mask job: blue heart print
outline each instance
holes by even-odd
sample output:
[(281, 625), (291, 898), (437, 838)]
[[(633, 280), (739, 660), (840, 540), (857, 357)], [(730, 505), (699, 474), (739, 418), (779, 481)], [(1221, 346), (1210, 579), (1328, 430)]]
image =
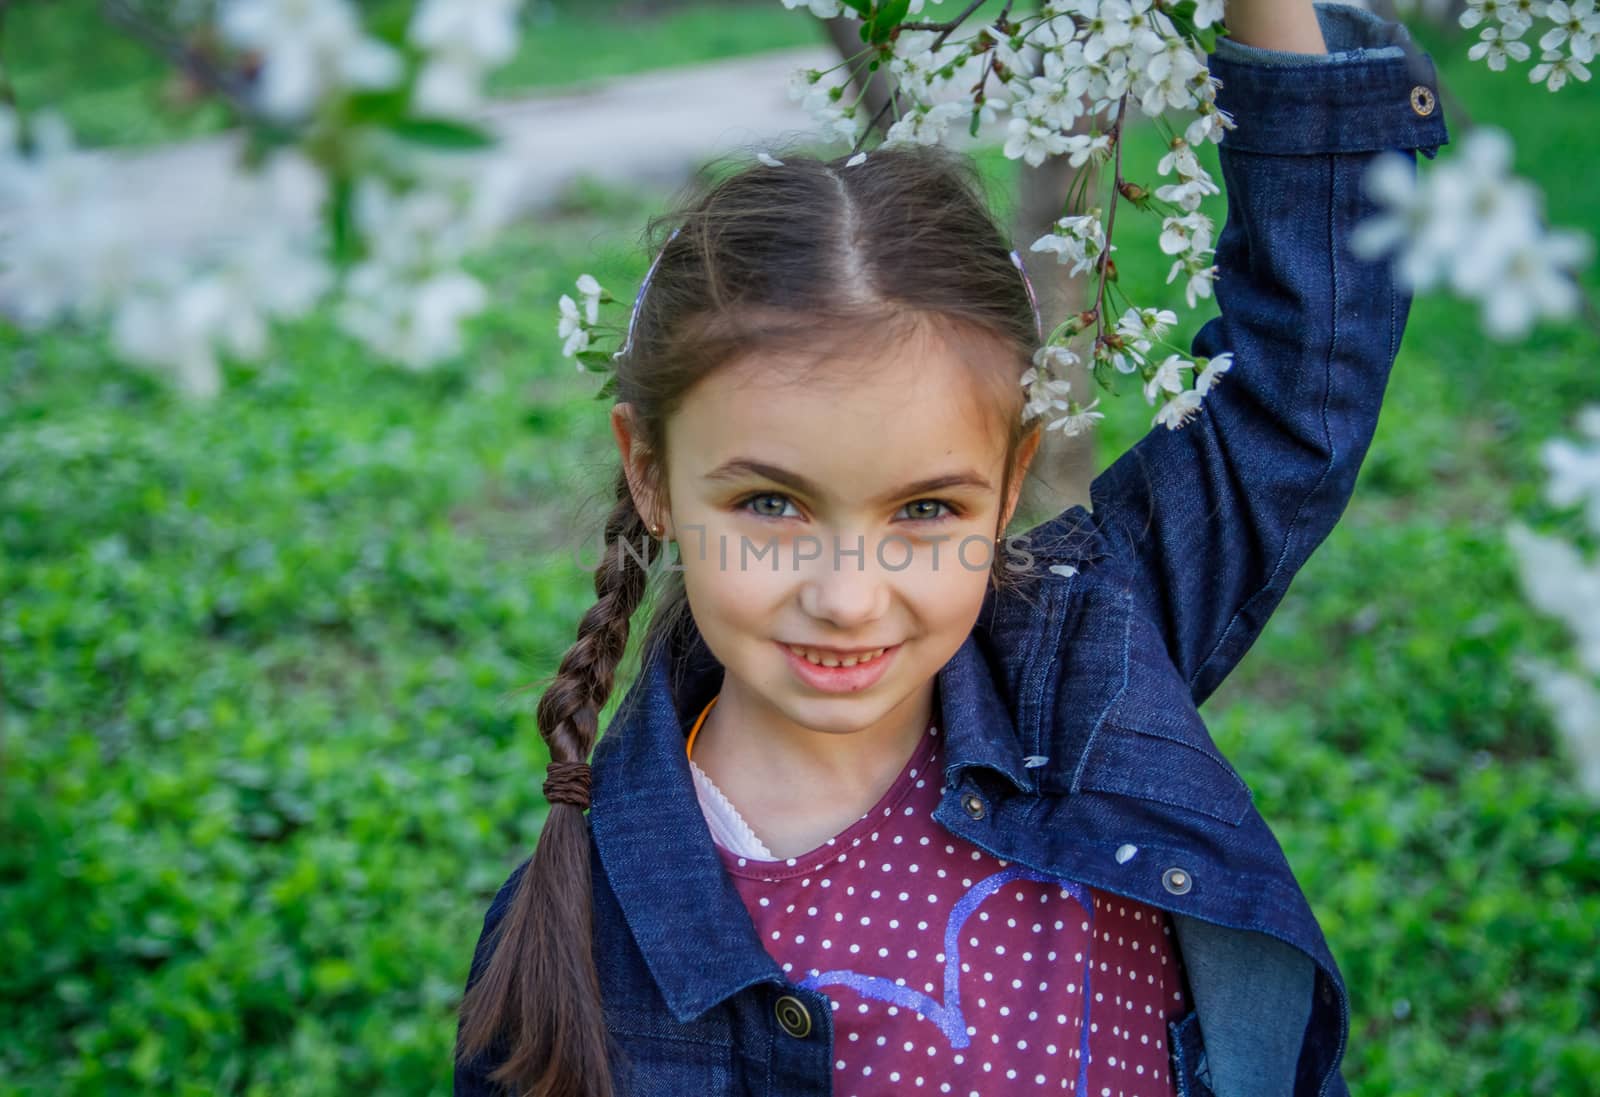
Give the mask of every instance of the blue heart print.
[[(888, 978), (842, 969), (810, 974), (797, 985), (814, 990), (826, 986), (845, 986), (865, 998), (881, 1001), (918, 1013), (936, 1025), (953, 1049), (964, 1049), (971, 1043), (960, 1000), (960, 934), (966, 922), (983, 902), (1013, 881), (1021, 879), (1055, 885), (1080, 904), (1089, 920), (1091, 945), (1093, 938), (1093, 906), (1085, 889), (1077, 883), (1019, 867), (1010, 867), (976, 882), (951, 910), (944, 935), (945, 968), (943, 1001)], [(1091, 953), (1086, 946), (1082, 979), (1083, 1020), (1080, 1040), (1078, 1094), (1087, 1093), (1087, 1066), (1089, 1061)]]

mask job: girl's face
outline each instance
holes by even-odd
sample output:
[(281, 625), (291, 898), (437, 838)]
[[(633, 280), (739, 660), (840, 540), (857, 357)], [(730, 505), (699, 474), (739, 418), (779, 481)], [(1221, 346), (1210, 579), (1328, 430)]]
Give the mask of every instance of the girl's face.
[[(1007, 500), (1000, 497), (1006, 430), (993, 395), (951, 344), (925, 327), (870, 363), (842, 362), (794, 382), (757, 360), (737, 360), (692, 388), (667, 427), (666, 508), (635, 492), (647, 521), (660, 521), (677, 541), (690, 609), (705, 643), (725, 669), (723, 695), (738, 692), (738, 711), (791, 728), (846, 734), (896, 722), (928, 697), (934, 675), (964, 642), (983, 603), (1003, 513), (1008, 520), (1039, 435), (1030, 436)], [(852, 668), (817, 666), (792, 648), (840, 652), (884, 652)], [(632, 449), (629, 419), (619, 407), (612, 420), (626, 462)]]

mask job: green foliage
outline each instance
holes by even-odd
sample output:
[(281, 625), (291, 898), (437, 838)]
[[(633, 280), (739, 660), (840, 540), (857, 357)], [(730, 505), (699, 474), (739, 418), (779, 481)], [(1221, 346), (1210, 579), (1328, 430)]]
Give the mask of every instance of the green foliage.
[[(537, 835), (544, 752), (531, 719), (539, 681), (552, 672), (593, 596), (574, 551), (591, 561), (615, 452), (590, 376), (558, 355), (555, 301), (585, 269), (627, 301), (649, 258), (630, 249), (655, 200), (590, 185), (559, 212), (507, 237), (478, 267), (496, 302), (474, 325), (471, 359), (421, 375), (371, 365), (323, 319), (286, 333), (260, 367), (232, 368), (217, 406), (194, 410), (81, 334), (0, 339), (0, 1024), (0, 1095), (448, 1093), (455, 1005), (488, 900)], [(1428, 299), (1416, 304), (1376, 438), (1346, 517), (1300, 575), (1260, 641), (1206, 707), (1206, 718), (1286, 848), (1352, 989), (1354, 1013), (1346, 1073), (1357, 1095), (1529, 1094), (1568, 1097), (1599, 1092), (1600, 811), (1577, 796), (1547, 719), (1509, 666), (1516, 650), (1561, 651), (1561, 633), (1522, 603), (1501, 529), (1513, 514), (1575, 533), (1578, 524), (1541, 504), (1537, 449), (1594, 390), (1595, 337), (1548, 329), (1514, 350), (1483, 342), (1467, 307)], [(1585, 86), (1550, 95), (1450, 57), (1435, 49), (1458, 94), (1486, 120), (1518, 121), (1519, 166), (1550, 187), (1552, 220), (1600, 231), (1583, 158), (1564, 156), (1600, 124), (1600, 97)], [(1128, 207), (1117, 220), (1122, 289), (1140, 304), (1182, 304), (1153, 248), (1159, 222)], [(1147, 431), (1152, 411), (1134, 388), (1102, 399), (1101, 465)], [(1146, 128), (1130, 135), (1130, 177), (1145, 184), (1163, 142)], [(982, 166), (1005, 207), (1019, 166), (986, 152)]]
[(514, 234), (477, 272), (496, 288), (497, 308), (476, 323), (473, 361), (419, 376), (367, 363), (323, 321), (286, 334), (274, 359), (229, 376), (227, 395), (211, 410), (192, 409), (82, 336), (0, 341), (0, 689), (0, 1025), (0, 1094), (447, 1093), (455, 1007), (487, 899), (533, 842), (544, 812), (538, 786), (546, 757), (531, 718), (538, 680), (552, 670), (592, 597), (573, 531), (603, 520), (607, 426), (589, 396), (595, 380), (559, 357), (553, 303), (576, 261), (621, 284), (643, 271), (585, 259), (588, 237), (642, 220), (647, 208), (634, 204), (623, 223), (574, 215)]

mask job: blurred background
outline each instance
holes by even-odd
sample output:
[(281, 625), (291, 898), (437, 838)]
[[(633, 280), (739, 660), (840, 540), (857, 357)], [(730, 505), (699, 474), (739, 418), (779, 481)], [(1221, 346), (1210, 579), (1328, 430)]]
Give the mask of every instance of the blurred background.
[[(713, 155), (803, 133), (808, 121), (783, 87), (791, 70), (836, 56), (822, 21), (772, 1), (540, 2), (520, 8), (517, 53), (490, 78), (491, 114), (538, 168), (512, 219), (466, 266), (488, 292), (456, 355), (425, 371), (378, 364), (323, 311), (281, 329), (258, 361), (223, 360), (224, 394), (200, 405), (151, 372), (128, 368), (94, 324), (0, 328), (0, 1094), (447, 1094), (457, 1003), (488, 901), (537, 836), (545, 755), (533, 718), (538, 680), (552, 672), (594, 594), (573, 553), (592, 561), (615, 452), (595, 379), (561, 355), (555, 300), (585, 271), (628, 302), (649, 260), (639, 233), (677, 187)], [(1345, 518), (1303, 571), (1259, 642), (1203, 713), (1284, 845), (1350, 986), (1355, 1012), (1344, 1074), (1357, 1094), (1600, 1094), (1600, 807), (1581, 792), (1548, 717), (1510, 665), (1515, 653), (1560, 651), (1563, 632), (1523, 601), (1503, 529), (1515, 517), (1579, 537), (1579, 521), (1543, 500), (1537, 448), (1600, 391), (1600, 339), (1585, 325), (1547, 326), (1514, 347), (1485, 341), (1467, 304), (1427, 297), (1415, 303), (1376, 440)], [(189, 95), (169, 64), (92, 0), (0, 0), (0, 58), (16, 104), (54, 104), (135, 202), (205, 201), (205, 149), (229, 114)], [(1407, 19), (1440, 68), (1456, 110), (1515, 133), (1518, 171), (1544, 187), (1550, 221), (1600, 234), (1600, 88), (1548, 90), (1467, 60), (1468, 33), (1414, 11)], [(1087, 440), (1085, 474), (1105, 466), (1149, 429), (1149, 407), (1126, 395), (1101, 400), (1106, 419)], [(1187, 312), (1162, 263), (1127, 262), (1120, 279), (1136, 299), (1178, 309), (1187, 337), (1215, 308)], [(988, 139), (973, 145), (999, 210), (1017, 214), (1025, 170)], [(1123, 255), (1154, 254), (1159, 222), (1131, 214), (1117, 227)], [(1165, 143), (1148, 125), (1129, 134), (1129, 157), (1153, 165)], [(410, 0), (361, 4), (372, 21), (409, 12)]]

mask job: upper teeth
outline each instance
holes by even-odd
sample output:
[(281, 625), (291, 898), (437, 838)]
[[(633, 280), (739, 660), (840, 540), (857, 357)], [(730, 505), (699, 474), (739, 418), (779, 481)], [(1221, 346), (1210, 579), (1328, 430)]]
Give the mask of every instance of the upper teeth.
[(887, 649), (881, 648), (861, 654), (842, 657), (827, 653), (818, 652), (788, 644), (790, 650), (815, 664), (830, 667), (848, 667), (869, 661), (881, 655)]

